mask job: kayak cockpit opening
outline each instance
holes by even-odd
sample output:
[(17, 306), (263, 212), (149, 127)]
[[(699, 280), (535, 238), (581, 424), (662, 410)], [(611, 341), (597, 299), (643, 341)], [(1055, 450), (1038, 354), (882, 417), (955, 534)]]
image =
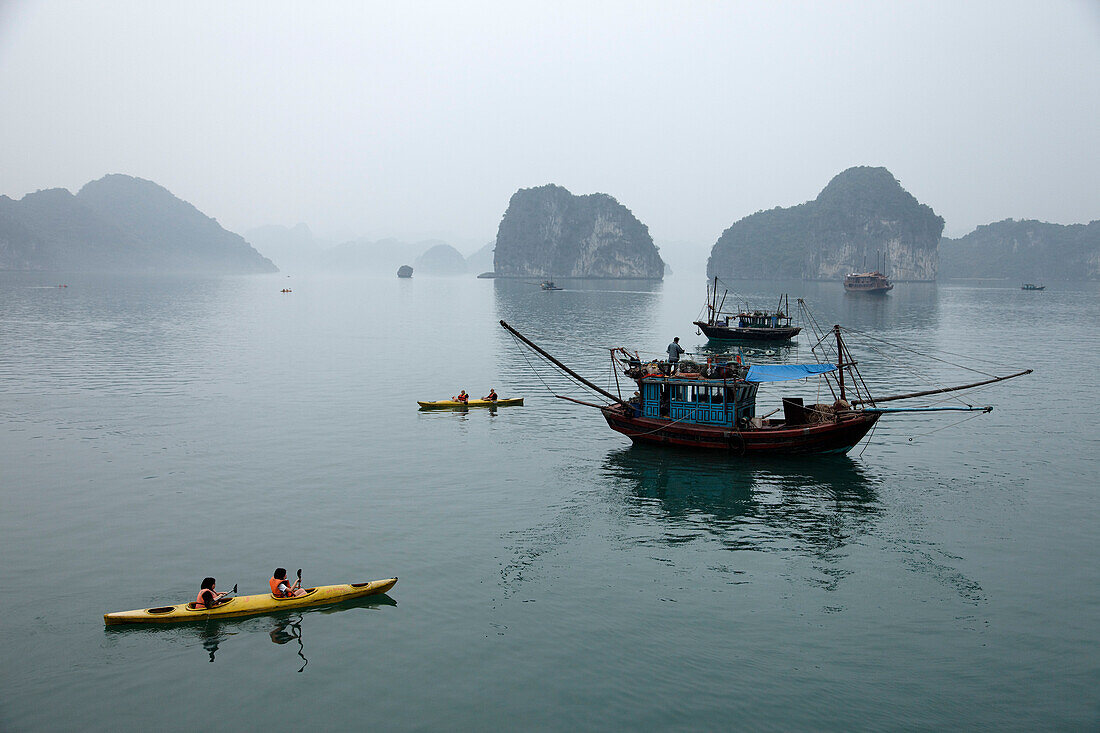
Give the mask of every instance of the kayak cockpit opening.
[(269, 596), (276, 601), (281, 601), (279, 602), (294, 600), (299, 600), (307, 597), (313, 594), (317, 591), (317, 587), (304, 589), (306, 594), (298, 596), (278, 597), (273, 595)]
[[(220, 600), (212, 607), (200, 606), (194, 601), (190, 602), (186, 604), (186, 610), (191, 611), (207, 611), (217, 609), (227, 605), (232, 602), (236, 598), (230, 598), (226, 599)], [(157, 613), (163, 613), (163, 610), (158, 610)], [(170, 610), (175, 607), (166, 607)]]
[(361, 583), (351, 583), (350, 586), (354, 588), (360, 588), (368, 586), (372, 583), (370, 582), (365, 582)]
[(166, 606), (164, 607), (158, 607), (154, 608), (146, 609), (146, 613), (155, 614), (161, 614), (168, 613), (172, 611), (177, 607), (173, 606)]

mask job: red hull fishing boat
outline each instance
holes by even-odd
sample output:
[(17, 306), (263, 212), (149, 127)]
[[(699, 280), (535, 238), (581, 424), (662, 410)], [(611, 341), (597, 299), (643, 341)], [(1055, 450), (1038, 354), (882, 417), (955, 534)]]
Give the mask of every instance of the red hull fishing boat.
[[(865, 437), (884, 413), (926, 411), (990, 411), (993, 407), (966, 405), (901, 408), (882, 408), (879, 403), (959, 391), (1028, 374), (1031, 369), (1002, 377), (994, 377), (970, 384), (872, 399), (843, 338), (840, 326), (834, 326), (830, 334), (835, 340), (835, 352), (822, 333), (814, 349), (831, 354), (835, 361), (808, 364), (742, 365), (738, 356), (731, 360), (710, 360), (705, 364), (671, 364), (659, 361), (644, 363), (636, 354), (619, 347), (610, 350), (618, 383), (619, 372), (636, 383), (639, 390), (629, 400), (607, 391), (574, 372), (504, 321), (499, 323), (519, 341), (585, 387), (611, 401), (607, 404), (597, 404), (558, 394), (563, 399), (599, 409), (609, 427), (636, 442), (721, 451), (740, 457), (847, 453)], [(830, 403), (804, 404), (803, 398), (783, 398), (780, 407), (760, 417), (756, 413), (757, 390), (762, 383), (803, 379), (811, 377), (824, 377), (834, 400)], [(781, 410), (783, 417), (772, 417)]]

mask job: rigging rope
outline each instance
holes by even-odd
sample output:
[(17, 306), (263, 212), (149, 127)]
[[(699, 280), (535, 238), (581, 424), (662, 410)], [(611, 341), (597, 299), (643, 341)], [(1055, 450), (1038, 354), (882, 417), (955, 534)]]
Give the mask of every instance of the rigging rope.
[(953, 423), (936, 428), (925, 433), (916, 434), (908, 438), (908, 442), (913, 442), (914, 437), (924, 437), (946, 429), (951, 428), (978, 417), (985, 414), (984, 412), (977, 412), (954, 423)]
[[(528, 366), (552, 396), (558, 396), (554, 390), (531, 363), (528, 357), (524, 346), (514, 334), (509, 333)], [(555, 369), (555, 373), (568, 379), (571, 383), (570, 388), (565, 392), (575, 394), (579, 393), (584, 394), (593, 393), (592, 388), (565, 372)], [(579, 386), (580, 390), (576, 389)]]
[[(989, 373), (960, 364), (936, 357), (913, 348), (893, 343), (889, 341), (855, 329), (845, 328), (851, 333), (859, 334), (862, 337), (883, 343), (891, 347), (913, 353), (926, 358), (990, 377), (996, 377), (997, 375)], [(944, 351), (944, 353), (990, 364), (995, 364), (995, 362), (984, 360)]]

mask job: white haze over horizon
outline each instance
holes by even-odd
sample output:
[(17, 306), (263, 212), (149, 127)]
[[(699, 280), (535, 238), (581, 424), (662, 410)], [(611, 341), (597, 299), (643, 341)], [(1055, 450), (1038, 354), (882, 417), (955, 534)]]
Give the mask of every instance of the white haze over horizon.
[(493, 239), (512, 192), (553, 182), (577, 194), (607, 192), (634, 212), (678, 270), (677, 251), (697, 261), (731, 223), (760, 209), (795, 205), (814, 198), (835, 174), (854, 165), (885, 166), (917, 198), (946, 219), (945, 236), (961, 236), (978, 225), (1013, 217), (1069, 224), (1100, 218), (1100, 2), (1093, 0), (931, 2), (660, 2), (536, 3), (43, 2), (0, 0), (0, 193), (16, 198), (42, 188), (78, 188), (111, 172), (154, 180), (238, 234), (265, 224), (307, 224), (317, 236), (337, 241), (354, 238), (443, 239), (468, 254)]

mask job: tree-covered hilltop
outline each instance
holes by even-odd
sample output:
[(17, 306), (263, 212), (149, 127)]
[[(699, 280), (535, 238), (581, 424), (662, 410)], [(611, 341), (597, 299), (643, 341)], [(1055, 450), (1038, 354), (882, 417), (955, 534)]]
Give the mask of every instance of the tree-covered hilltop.
[(498, 277), (587, 278), (617, 278), (662, 279), (664, 272), (664, 264), (646, 226), (613, 197), (603, 193), (575, 196), (563, 187), (548, 184), (540, 187), (518, 190), (512, 197), (499, 227), (494, 249), (494, 271)]
[(907, 192), (887, 169), (879, 167), (853, 167), (835, 176), (814, 200), (792, 207), (758, 212), (736, 222), (724, 232), (713, 247), (707, 267), (708, 275), (732, 279), (782, 278), (837, 279), (852, 271), (879, 268), (885, 255), (887, 274), (898, 280), (932, 280), (936, 278), (938, 244), (945, 221)]
[(959, 239), (944, 238), (940, 244), (941, 275), (950, 278), (1003, 278), (1023, 282), (1038, 282), (1048, 280), (1100, 280), (1100, 220), (1086, 224), (1062, 225), (1031, 220), (1007, 220), (977, 227), (973, 232)]
[(86, 184), (76, 196), (64, 189), (51, 189), (29, 194), (17, 201), (0, 195), (0, 269), (78, 271), (209, 272), (229, 274), (273, 273), (278, 269), (238, 235), (224, 229), (214, 220), (152, 181), (114, 174)]

